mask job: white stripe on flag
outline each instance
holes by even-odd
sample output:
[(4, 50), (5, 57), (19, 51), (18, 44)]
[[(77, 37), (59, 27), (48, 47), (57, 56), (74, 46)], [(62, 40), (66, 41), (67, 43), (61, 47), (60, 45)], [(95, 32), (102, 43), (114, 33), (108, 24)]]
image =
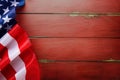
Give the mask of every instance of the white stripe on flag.
[(0, 43), (5, 47), (8, 49), (8, 56), (11, 62), (10, 61), (11, 65), (16, 72), (15, 76), (16, 80), (25, 80), (26, 78), (26, 69), (25, 64), (21, 58), (19, 57), (20, 51), (17, 41), (8, 33), (7, 33), (0, 39)]
[(0, 73), (0, 80), (7, 80), (1, 72)]
[(18, 57), (14, 59), (11, 63), (12, 66), (17, 73), (15, 74), (16, 80), (25, 80), (26, 72), (25, 64), (24, 63), (22, 59), (18, 56)]
[(20, 53), (20, 52), (17, 42), (13, 37), (8, 34), (10, 33), (7, 33), (0, 39), (0, 43), (5, 47), (8, 49), (8, 54), (10, 61), (11, 61), (17, 57)]

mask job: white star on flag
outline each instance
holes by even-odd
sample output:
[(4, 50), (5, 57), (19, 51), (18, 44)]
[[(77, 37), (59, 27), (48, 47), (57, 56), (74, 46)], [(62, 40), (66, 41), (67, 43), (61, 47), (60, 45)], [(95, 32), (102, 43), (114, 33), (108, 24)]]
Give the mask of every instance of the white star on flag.
[(11, 29), (12, 25), (8, 25), (7, 23), (7, 27), (4, 28), (7, 30), (7, 31)]
[[(9, 0), (5, 0), (7, 3), (8, 1)], [(2, 0), (0, 1), (5, 1), (4, 0)]]
[(9, 12), (8, 6), (6, 9), (2, 9), (4, 10), (4, 14), (7, 14), (5, 13)]
[(1, 30), (2, 26), (0, 23), (0, 28)]
[[(1, 30), (2, 26), (0, 23), (0, 28)], [(0, 18), (1, 20), (1, 16), (0, 14)]]
[[(5, 0), (7, 3), (8, 1), (9, 0)], [(0, 1), (5, 1), (4, 0), (2, 0)]]
[(3, 5), (1, 4), (0, 4), (1, 7)]
[(12, 5), (10, 5), (16, 7), (19, 3), (20, 2), (16, 2), (16, 0), (12, 1), (11, 0)]
[(8, 15), (4, 18), (2, 18), (4, 21), (4, 23), (8, 22), (13, 18), (9, 18)]

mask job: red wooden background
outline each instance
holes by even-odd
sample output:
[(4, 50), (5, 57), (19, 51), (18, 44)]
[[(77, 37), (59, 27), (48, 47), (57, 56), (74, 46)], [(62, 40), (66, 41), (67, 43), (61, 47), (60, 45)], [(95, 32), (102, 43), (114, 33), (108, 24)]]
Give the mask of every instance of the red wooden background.
[(41, 80), (120, 80), (120, 26), (120, 0), (26, 0), (26, 4), (24, 8), (18, 10), (17, 19), (20, 25), (27, 31), (29, 35), (33, 45), (33, 49), (35, 50), (38, 60), (40, 64), (41, 72)]

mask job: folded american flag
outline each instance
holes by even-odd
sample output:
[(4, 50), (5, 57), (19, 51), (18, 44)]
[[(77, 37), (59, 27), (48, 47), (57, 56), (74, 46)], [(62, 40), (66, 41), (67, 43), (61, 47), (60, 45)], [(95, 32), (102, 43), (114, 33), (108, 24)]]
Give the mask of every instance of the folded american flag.
[(16, 12), (16, 8), (24, 5), (24, 0), (0, 0), (0, 80), (40, 80), (39, 67), (35, 56), (34, 53), (31, 48), (31, 44), (28, 37), (26, 33), (17, 23), (15, 19)]

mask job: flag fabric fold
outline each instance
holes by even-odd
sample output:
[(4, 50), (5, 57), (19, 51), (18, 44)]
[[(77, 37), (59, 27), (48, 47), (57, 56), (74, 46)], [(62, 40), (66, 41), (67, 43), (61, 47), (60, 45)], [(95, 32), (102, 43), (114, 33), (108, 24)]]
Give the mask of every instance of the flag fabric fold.
[(26, 32), (19, 26), (15, 19), (15, 17), (16, 11), (15, 11), (17, 7), (23, 6), (25, 1), (23, 0), (1, 0), (0, 3), (0, 80), (40, 80), (40, 73), (38, 63), (34, 53), (32, 49), (31, 48), (31, 43)]

